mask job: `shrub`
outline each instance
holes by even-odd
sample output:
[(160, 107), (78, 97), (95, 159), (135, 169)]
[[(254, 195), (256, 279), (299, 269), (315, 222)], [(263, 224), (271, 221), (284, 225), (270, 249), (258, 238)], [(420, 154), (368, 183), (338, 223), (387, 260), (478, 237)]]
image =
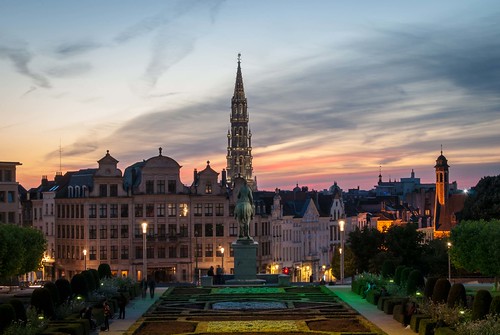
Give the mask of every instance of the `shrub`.
[(36, 288), (33, 292), (31, 298), (31, 305), (35, 307), (38, 313), (43, 313), (45, 317), (51, 319), (54, 315), (54, 305), (51, 296), (50, 291), (46, 288)]
[(422, 289), (424, 286), (424, 280), (423, 276), (419, 270), (415, 270), (411, 271), (408, 277), (406, 288), (406, 291), (407, 295), (411, 295), (415, 294), (418, 289)]
[(472, 313), (472, 320), (477, 320), (482, 319), (489, 313), (490, 305), (492, 301), (492, 297), (489, 291), (485, 290), (479, 290), (476, 294), (473, 302)]
[(84, 277), (86, 281), (89, 291), (90, 292), (95, 291), (97, 288), (95, 284), (95, 280), (91, 272), (86, 270), (84, 271), (81, 272), (81, 273)]
[(424, 297), (429, 300), (432, 298), (434, 287), (438, 279), (437, 277), (429, 277), (426, 282), (424, 288)]
[(396, 285), (400, 285), (401, 283), (401, 273), (405, 267), (406, 266), (400, 265), (396, 267), (395, 272), (394, 278), (394, 282)]
[(97, 271), (98, 271), (99, 277), (100, 279), (107, 278), (111, 278), (112, 276), (111, 269), (109, 265), (110, 264), (102, 263), (104, 264), (100, 264)]
[(51, 282), (48, 282), (44, 284), (44, 288), (48, 289), (50, 293), (51, 297), (52, 300), (54, 305), (57, 306), (61, 303), (59, 292), (56, 285), (55, 284)]
[(460, 306), (465, 307), (467, 306), (466, 295), (466, 290), (463, 284), (459, 283), (456, 283), (452, 285), (448, 295), (447, 302), (448, 307), (452, 308), (455, 307)]
[(95, 283), (95, 287), (98, 288), (99, 288), (100, 284), (100, 280), (98, 271), (95, 269), (91, 269), (87, 270), (90, 271), (90, 272), (94, 278)]
[(407, 284), (408, 279), (410, 272), (414, 269), (407, 267), (401, 271), (400, 286), (406, 286)]
[(500, 316), (500, 296), (494, 296), (492, 300), (490, 306), (489, 314)]
[(84, 297), (88, 297), (89, 293), (89, 289), (87, 285), (87, 282), (83, 274), (77, 274), (72, 277), (71, 282), (71, 287), (73, 294), (78, 295), (83, 295)]
[(487, 315), (485, 319), (481, 320), (470, 321), (460, 324), (456, 327), (456, 331), (458, 335), (495, 335), (500, 334), (500, 323), (497, 318), (491, 315)]
[(3, 304), (1, 305), (0, 306), (0, 334), (5, 329), (14, 321), (16, 316), (15, 311), (13, 306), (9, 304)]
[(9, 301), (9, 304), (14, 308), (15, 314), (15, 320), (21, 320), (22, 322), (26, 322), (27, 320), (26, 310), (22, 301), (18, 299), (13, 299)]
[(451, 285), (448, 279), (443, 278), (439, 278), (435, 284), (433, 291), (431, 300), (435, 303), (442, 303), (446, 302)]
[(34, 335), (39, 334), (47, 327), (48, 320), (39, 317), (35, 308), (29, 308), (26, 312), (27, 322), (13, 322), (8, 328), (4, 330), (3, 335)]
[(383, 263), (382, 267), (382, 271), (381, 273), (383, 278), (387, 279), (393, 277), (394, 277), (395, 271), (395, 265), (393, 261), (391, 260), (385, 260)]
[(58, 279), (54, 282), (58, 290), (60, 299), (62, 303), (63, 302), (68, 301), (72, 294), (71, 286), (70, 282), (66, 279), (64, 278), (60, 278), (62, 279)]

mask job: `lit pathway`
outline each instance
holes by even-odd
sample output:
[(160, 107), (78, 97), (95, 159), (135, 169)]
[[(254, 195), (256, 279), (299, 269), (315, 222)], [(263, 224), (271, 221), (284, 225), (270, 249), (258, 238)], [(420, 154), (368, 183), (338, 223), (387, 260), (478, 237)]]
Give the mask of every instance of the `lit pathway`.
[(350, 286), (340, 285), (326, 286), (338, 295), (337, 296), (354, 309), (389, 335), (394, 335), (415, 334), (412, 330), (404, 328), (400, 323), (393, 319), (393, 315), (388, 315), (376, 308), (378, 307), (361, 298), (361, 296), (352, 292)]

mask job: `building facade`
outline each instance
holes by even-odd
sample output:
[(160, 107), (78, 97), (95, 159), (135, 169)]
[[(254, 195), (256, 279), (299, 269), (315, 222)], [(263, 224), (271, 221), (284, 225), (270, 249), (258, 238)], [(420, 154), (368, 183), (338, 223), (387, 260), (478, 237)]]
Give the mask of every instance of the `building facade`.
[(14, 162), (0, 161), (0, 223), (7, 223), (20, 225), (22, 222), (22, 208), (19, 193), (19, 184), (16, 178), (16, 168), (22, 164), (18, 162)]

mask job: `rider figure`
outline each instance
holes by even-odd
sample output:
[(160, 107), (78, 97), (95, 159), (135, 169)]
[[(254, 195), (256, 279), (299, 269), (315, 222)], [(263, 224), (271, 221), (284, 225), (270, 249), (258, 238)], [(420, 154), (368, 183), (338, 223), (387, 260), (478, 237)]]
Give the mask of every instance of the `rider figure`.
[(249, 227), (250, 223), (253, 218), (254, 214), (254, 210), (252, 190), (250, 188), (247, 184), (245, 179), (244, 182), (238, 194), (238, 198), (234, 213), (240, 227), (239, 238), (245, 238), (250, 239), (249, 231)]

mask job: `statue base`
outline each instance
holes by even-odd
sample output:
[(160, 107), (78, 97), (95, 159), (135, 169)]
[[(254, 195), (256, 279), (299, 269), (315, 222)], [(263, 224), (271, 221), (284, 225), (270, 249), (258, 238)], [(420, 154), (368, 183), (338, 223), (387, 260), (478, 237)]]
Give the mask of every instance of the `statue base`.
[(258, 243), (251, 238), (241, 238), (232, 243), (234, 254), (234, 281), (238, 281), (257, 284), (257, 268), (256, 257), (257, 253)]

